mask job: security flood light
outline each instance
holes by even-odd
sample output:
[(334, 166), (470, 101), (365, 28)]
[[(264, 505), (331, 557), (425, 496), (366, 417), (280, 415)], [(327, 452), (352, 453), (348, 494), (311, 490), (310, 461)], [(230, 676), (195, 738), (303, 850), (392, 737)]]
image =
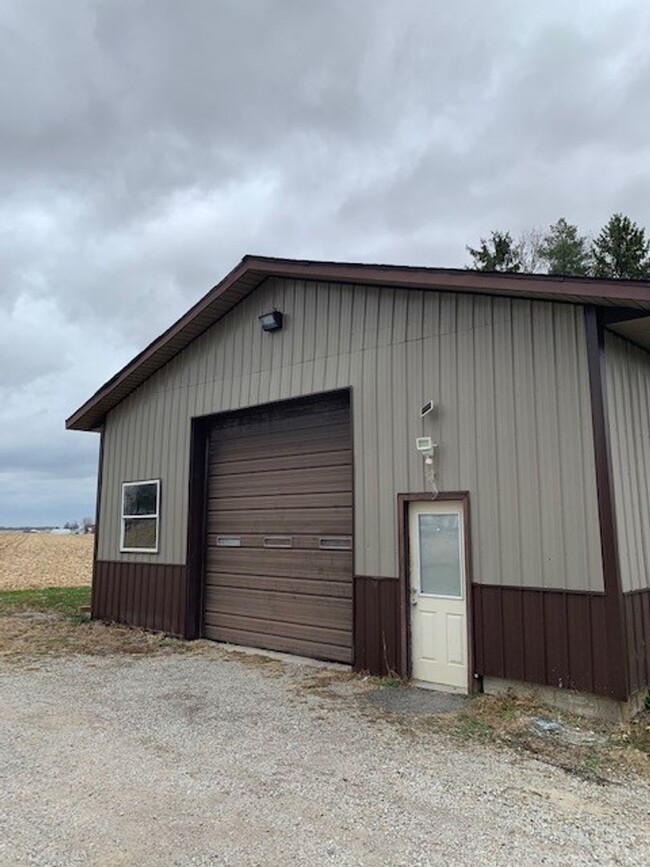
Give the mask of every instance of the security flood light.
[(282, 312), (275, 310), (271, 312), (260, 315), (259, 320), (263, 330), (267, 332), (274, 332), (279, 330), (282, 328), (283, 320), (283, 316)]

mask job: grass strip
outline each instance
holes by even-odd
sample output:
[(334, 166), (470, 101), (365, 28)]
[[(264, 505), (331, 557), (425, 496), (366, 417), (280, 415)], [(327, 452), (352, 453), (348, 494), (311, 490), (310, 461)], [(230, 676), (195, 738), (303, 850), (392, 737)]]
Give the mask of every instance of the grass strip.
[(26, 610), (44, 612), (55, 612), (69, 616), (73, 616), (79, 614), (81, 608), (90, 605), (91, 588), (86, 586), (78, 587), (54, 587), (5, 591), (0, 592), (0, 614), (7, 614)]

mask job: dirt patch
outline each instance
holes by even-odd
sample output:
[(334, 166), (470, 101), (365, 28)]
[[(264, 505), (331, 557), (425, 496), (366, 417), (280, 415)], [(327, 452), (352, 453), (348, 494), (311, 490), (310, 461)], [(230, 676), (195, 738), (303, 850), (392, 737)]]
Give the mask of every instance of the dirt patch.
[(190, 642), (169, 637), (162, 633), (122, 625), (91, 620), (87, 615), (70, 615), (55, 611), (19, 610), (0, 615), (0, 661), (19, 665), (38, 658), (53, 656), (87, 655), (92, 656), (178, 654), (195, 656), (204, 655), (254, 668), (263, 668), (267, 674), (274, 675), (284, 673), (283, 663), (260, 654), (250, 654), (224, 649), (213, 642), (200, 640)]
[[(600, 723), (550, 709), (530, 699), (519, 699), (509, 695), (495, 696), (482, 695), (463, 700), (458, 709), (441, 713), (434, 699), (432, 708), (426, 708), (431, 696), (410, 696), (421, 691), (405, 685), (387, 689), (385, 679), (324, 671), (303, 679), (297, 686), (297, 690), (315, 692), (323, 698), (354, 700), (361, 713), (368, 718), (387, 721), (418, 742), (436, 735), (448, 735), (453, 741), (489, 745), (495, 748), (511, 749), (562, 770), (579, 779), (604, 785), (616, 783), (634, 776), (650, 779), (650, 712), (641, 713), (629, 724), (622, 726)], [(560, 733), (544, 734), (533, 723), (539, 716), (548, 716), (561, 723)], [(390, 693), (390, 699), (388, 703), (384, 697)]]
[(5, 661), (19, 662), (26, 659), (52, 655), (57, 656), (73, 654), (98, 655), (125, 654), (148, 654), (164, 652), (192, 652), (194, 644), (169, 638), (160, 633), (154, 633), (117, 625), (108, 625), (82, 617), (75, 619), (53, 612), (19, 612), (0, 616), (0, 657)]
[(0, 532), (0, 590), (16, 590), (26, 588), (66, 587), (91, 584), (92, 568), (93, 544), (94, 537), (90, 534), (82, 535), (55, 535), (44, 533)]

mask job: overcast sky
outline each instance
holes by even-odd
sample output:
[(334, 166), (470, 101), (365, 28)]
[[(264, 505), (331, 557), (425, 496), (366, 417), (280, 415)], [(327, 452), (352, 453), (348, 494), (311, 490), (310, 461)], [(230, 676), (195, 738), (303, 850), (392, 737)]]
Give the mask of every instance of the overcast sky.
[(64, 419), (120, 367), (220, 279), (245, 253), (445, 266), (467, 265), (465, 246), (496, 227), (518, 231), (565, 217), (594, 232), (617, 210), (650, 227), (650, 5), (647, 1), (483, 0), (184, 0), (0, 0), (0, 524), (56, 523), (93, 514), (98, 435), (64, 431)]

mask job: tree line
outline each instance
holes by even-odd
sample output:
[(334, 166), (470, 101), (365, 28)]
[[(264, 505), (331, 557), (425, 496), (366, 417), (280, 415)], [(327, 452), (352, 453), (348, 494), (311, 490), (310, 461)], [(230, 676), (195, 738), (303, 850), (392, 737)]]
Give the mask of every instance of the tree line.
[(561, 218), (546, 231), (535, 229), (526, 230), (518, 239), (514, 239), (509, 231), (492, 231), (489, 239), (481, 238), (477, 248), (466, 246), (472, 261), (471, 269), (517, 273), (542, 273), (557, 275), (628, 279), (650, 279), (650, 241), (646, 239), (645, 229), (621, 213), (615, 213), (608, 221), (595, 238), (580, 234), (578, 227)]

